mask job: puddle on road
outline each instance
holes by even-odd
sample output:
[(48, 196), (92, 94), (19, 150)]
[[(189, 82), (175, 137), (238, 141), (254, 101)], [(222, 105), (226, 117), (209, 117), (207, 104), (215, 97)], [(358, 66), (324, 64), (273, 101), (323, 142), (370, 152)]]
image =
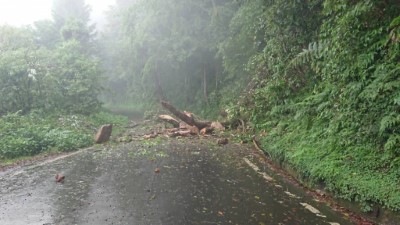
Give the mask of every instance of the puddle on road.
[[(348, 220), (322, 204), (316, 202), (296, 188), (282, 182), (266, 168), (259, 168), (258, 173), (244, 159), (249, 153), (235, 145), (218, 146), (206, 140), (191, 139), (163, 141), (155, 145), (138, 142), (118, 145), (98, 146), (101, 151), (89, 151), (33, 169), (22, 176), (1, 176), (1, 201), (18, 205), (11, 206), (3, 203), (0, 206), (0, 212), (4, 212), (0, 218), (0, 224), (14, 224), (18, 215), (24, 214), (23, 224), (39, 224), (38, 221), (50, 224), (181, 224), (291, 224), (352, 224)], [(66, 176), (64, 184), (55, 184), (53, 175), (58, 171), (63, 171)], [(33, 196), (28, 204), (24, 204), (24, 192), (33, 191)], [(273, 180), (266, 179), (265, 175), (271, 176)]]

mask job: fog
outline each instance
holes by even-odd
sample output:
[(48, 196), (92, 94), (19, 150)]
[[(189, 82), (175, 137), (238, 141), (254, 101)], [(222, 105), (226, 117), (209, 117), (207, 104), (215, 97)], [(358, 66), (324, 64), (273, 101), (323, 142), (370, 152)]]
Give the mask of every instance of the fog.
[[(51, 12), (53, 0), (0, 0), (0, 24), (5, 24), (12, 25), (16, 26), (27, 25), (31, 24), (36, 21), (46, 19), (51, 19)], [(111, 5), (115, 3), (115, 0), (86, 0), (85, 2), (92, 8), (91, 17), (92, 21), (96, 23), (103, 24), (104, 19), (103, 15), (105, 10)]]

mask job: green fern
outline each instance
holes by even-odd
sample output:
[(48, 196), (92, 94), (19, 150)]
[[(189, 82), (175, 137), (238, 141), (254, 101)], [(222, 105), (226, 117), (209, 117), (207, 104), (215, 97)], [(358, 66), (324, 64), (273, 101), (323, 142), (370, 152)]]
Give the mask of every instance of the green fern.
[(400, 154), (400, 148), (399, 150), (400, 144), (400, 135), (396, 134), (392, 135), (391, 135), (384, 145), (384, 149), (387, 151), (395, 151), (396, 154)]
[(309, 62), (313, 59), (317, 59), (321, 57), (322, 57), (324, 49), (325, 49), (328, 44), (328, 41), (324, 40), (320, 41), (314, 42), (309, 43), (308, 47), (307, 49), (303, 49), (297, 56), (290, 61), (289, 67), (294, 67), (298, 66), (303, 65)]
[(392, 114), (386, 116), (382, 118), (380, 125), (380, 129), (379, 130), (381, 134), (388, 131), (389, 130), (395, 130), (396, 126), (400, 126), (400, 115), (394, 113), (390, 113)]

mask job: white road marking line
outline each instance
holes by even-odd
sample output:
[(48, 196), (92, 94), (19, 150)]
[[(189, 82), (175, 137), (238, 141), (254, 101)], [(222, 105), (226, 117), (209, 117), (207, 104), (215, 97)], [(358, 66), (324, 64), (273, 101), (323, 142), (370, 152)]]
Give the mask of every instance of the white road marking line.
[(257, 172), (260, 170), (256, 165), (251, 162), (249, 162), (251, 161), (246, 158), (244, 158), (244, 160), (251, 168)]
[(262, 175), (262, 176), (266, 181), (271, 182), (275, 180), (265, 172), (258, 172), (260, 171), (259, 167), (252, 163), (249, 159), (245, 158), (244, 157), (244, 161), (256, 172), (261, 175)]
[(288, 195), (290, 197), (299, 199), (300, 197), (296, 195), (291, 193), (292, 192), (287, 191), (283, 192)]
[(301, 205), (311, 212), (315, 214), (316, 214), (316, 216), (324, 218), (326, 218), (326, 216), (322, 214), (321, 213), (319, 210), (310, 205), (306, 203), (300, 203)]

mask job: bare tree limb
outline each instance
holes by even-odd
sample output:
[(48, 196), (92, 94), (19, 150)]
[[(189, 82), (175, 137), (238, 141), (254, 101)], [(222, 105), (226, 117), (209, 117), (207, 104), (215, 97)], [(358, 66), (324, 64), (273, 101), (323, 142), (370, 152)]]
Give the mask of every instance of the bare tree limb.
[(163, 121), (167, 122), (171, 124), (176, 128), (179, 127), (179, 121), (178, 121), (174, 118), (168, 115), (159, 115), (158, 118)]

